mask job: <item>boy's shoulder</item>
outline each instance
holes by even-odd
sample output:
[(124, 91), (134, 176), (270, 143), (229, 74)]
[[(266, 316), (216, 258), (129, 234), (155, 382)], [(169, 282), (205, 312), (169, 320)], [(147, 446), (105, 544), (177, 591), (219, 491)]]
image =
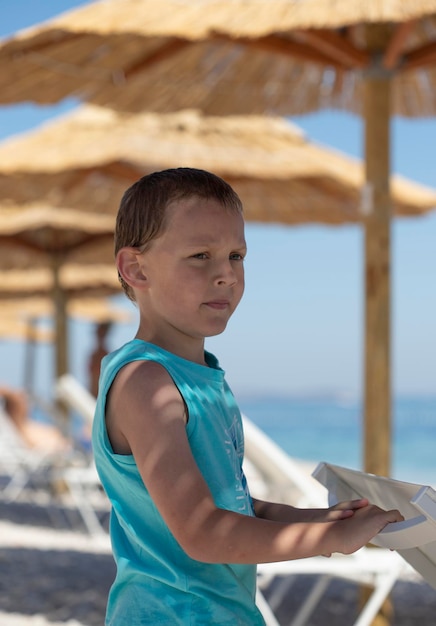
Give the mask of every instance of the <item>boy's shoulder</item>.
[(150, 356), (160, 353), (161, 349), (155, 345), (136, 338), (133, 338), (118, 348), (112, 351), (104, 358), (105, 362), (113, 362), (125, 359), (128, 360), (145, 359)]

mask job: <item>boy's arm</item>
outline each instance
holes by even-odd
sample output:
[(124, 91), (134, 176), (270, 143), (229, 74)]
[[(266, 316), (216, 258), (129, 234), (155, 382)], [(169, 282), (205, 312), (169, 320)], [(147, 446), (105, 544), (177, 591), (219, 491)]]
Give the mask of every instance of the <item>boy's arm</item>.
[(159, 511), (175, 538), (188, 555), (199, 561), (223, 563), (256, 563), (280, 561), (336, 552), (350, 553), (364, 545), (388, 523), (401, 520), (398, 511), (385, 512), (369, 505), (359, 509), (349, 518), (322, 523), (278, 521), (247, 516), (217, 508), (192, 454), (186, 434), (186, 418), (183, 400), (168, 373), (160, 365), (150, 362), (130, 363), (120, 371), (113, 384), (108, 400), (107, 425), (109, 435), (114, 451), (123, 454), (133, 454), (144, 482)]
[(257, 517), (274, 521), (291, 523), (298, 522), (324, 522), (345, 519), (352, 516), (356, 510), (368, 505), (368, 499), (363, 499), (341, 502), (329, 508), (315, 508), (303, 509), (294, 507), (290, 505), (259, 500), (253, 498), (253, 503), (255, 511)]

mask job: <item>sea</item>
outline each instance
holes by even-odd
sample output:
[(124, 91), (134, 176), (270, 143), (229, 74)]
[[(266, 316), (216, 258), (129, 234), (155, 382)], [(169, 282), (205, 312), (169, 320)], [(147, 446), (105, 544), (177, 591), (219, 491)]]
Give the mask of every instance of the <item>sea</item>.
[[(355, 469), (363, 470), (363, 435), (364, 429), (362, 403), (349, 397), (335, 396), (283, 397), (279, 395), (259, 396), (249, 395), (236, 398), (242, 412), (292, 457), (315, 464), (325, 462)], [(436, 395), (420, 396), (396, 396), (392, 402), (391, 464), (390, 477), (400, 480), (427, 485), (436, 486)], [(79, 415), (73, 416), (73, 431), (77, 435), (84, 427)], [(45, 421), (44, 415), (37, 411), (33, 417)]]
[[(322, 461), (355, 469), (363, 469), (363, 409), (360, 401), (339, 397), (294, 397), (267, 396), (263, 397), (242, 397), (237, 399), (242, 412), (290, 455), (303, 460), (317, 463)], [(391, 421), (391, 465), (390, 476), (398, 480), (436, 486), (436, 396), (397, 396), (393, 401)]]

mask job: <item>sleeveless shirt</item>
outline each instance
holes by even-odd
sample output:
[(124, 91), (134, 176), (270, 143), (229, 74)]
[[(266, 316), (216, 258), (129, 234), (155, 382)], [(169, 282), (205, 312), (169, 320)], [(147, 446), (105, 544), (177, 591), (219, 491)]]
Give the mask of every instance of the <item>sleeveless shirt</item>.
[(185, 553), (169, 530), (144, 485), (132, 455), (121, 455), (113, 453), (105, 425), (105, 407), (108, 391), (118, 371), (129, 362), (140, 360), (154, 360), (166, 369), (180, 392), (188, 410), (187, 437), (198, 467), (210, 489), (217, 507), (252, 516), (254, 512), (242, 467), (244, 448), (241, 414), (216, 358), (205, 351), (207, 366), (188, 361), (142, 340), (135, 339), (103, 358), (93, 430), (93, 447), (96, 466), (103, 486), (111, 503), (110, 532), (113, 552), (117, 568), (116, 578), (109, 592), (106, 616), (106, 626), (166, 625), (171, 626), (264, 626), (264, 621), (255, 604), (256, 565), (205, 563), (192, 559)]

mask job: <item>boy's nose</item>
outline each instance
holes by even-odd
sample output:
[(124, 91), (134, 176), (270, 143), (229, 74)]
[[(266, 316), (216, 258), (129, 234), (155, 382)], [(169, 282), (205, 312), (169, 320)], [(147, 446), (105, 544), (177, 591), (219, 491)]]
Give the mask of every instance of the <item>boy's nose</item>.
[(217, 274), (216, 280), (218, 284), (229, 284), (231, 285), (236, 283), (238, 279), (237, 280), (237, 275), (231, 263), (227, 261), (227, 263), (221, 265)]

